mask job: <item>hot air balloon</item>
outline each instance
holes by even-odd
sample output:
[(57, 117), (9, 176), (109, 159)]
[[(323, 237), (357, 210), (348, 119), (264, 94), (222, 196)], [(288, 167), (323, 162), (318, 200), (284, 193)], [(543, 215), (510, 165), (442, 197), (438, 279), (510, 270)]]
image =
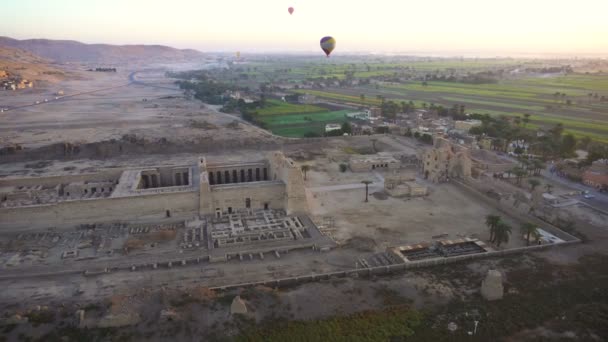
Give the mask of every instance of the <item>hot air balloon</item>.
[(326, 37), (321, 38), (320, 43), (321, 48), (325, 53), (328, 58), (329, 56), (334, 49), (336, 44), (336, 40), (332, 37), (330, 36), (326, 36)]
[(294, 11), (294, 8), (293, 7), (289, 7), (288, 10), (289, 14), (292, 15)]

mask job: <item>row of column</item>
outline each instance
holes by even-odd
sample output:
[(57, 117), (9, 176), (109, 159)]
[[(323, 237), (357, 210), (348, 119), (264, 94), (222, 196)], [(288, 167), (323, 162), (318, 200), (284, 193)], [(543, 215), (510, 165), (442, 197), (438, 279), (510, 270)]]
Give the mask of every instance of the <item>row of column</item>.
[(372, 165), (372, 169), (381, 168), (388, 168), (389, 164), (388, 163), (386, 164), (374, 164)]
[(160, 184), (159, 183), (158, 178), (156, 174), (148, 175), (144, 175), (146, 174), (142, 175), (143, 185), (143, 187), (144, 189), (153, 188), (159, 187)]
[(266, 167), (263, 168), (254, 168), (236, 170), (214, 171), (209, 171), (208, 173), (209, 185), (220, 184), (239, 183), (259, 181), (268, 181), (268, 171)]
[(189, 181), (188, 172), (178, 172), (176, 173), (175, 174), (175, 186), (188, 185), (189, 185)]

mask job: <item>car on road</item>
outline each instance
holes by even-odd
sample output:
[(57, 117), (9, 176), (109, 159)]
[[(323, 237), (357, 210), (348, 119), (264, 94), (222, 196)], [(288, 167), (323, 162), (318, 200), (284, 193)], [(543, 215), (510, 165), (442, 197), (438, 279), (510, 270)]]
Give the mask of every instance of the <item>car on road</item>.
[(48, 99), (44, 99), (44, 102), (48, 102)]
[(595, 196), (591, 194), (585, 194), (583, 197), (586, 199), (590, 199), (595, 198)]
[(40, 101), (36, 101), (35, 104), (40, 104)]

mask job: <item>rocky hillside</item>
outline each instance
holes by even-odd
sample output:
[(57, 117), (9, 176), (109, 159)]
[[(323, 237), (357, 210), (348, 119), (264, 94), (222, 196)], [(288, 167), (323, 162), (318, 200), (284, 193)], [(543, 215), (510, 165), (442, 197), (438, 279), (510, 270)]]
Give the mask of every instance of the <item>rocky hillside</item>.
[(62, 80), (67, 76), (65, 72), (53, 65), (51, 61), (35, 55), (27, 51), (19, 49), (3, 46), (0, 43), (0, 70), (8, 72), (10, 76), (15, 76), (34, 81), (45, 81), (54, 82)]
[(67, 62), (112, 63), (125, 63), (130, 62), (145, 61), (149, 62), (154, 61), (160, 62), (167, 61), (187, 61), (202, 57), (202, 53), (198, 51), (189, 49), (182, 50), (160, 45), (119, 45), (97, 44), (85, 44), (77, 41), (61, 40), (37, 39), (19, 40), (6, 37), (0, 37), (0, 47), (10, 47), (28, 51), (38, 56), (62, 63)]

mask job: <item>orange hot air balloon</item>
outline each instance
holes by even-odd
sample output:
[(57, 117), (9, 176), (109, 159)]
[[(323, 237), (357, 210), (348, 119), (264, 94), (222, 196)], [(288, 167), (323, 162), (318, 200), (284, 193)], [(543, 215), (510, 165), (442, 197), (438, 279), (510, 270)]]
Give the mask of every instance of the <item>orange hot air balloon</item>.
[(329, 36), (325, 36), (327, 37), (323, 37), (320, 41), (320, 45), (322, 49), (325, 53), (328, 58), (329, 56), (334, 49), (336, 44), (336, 40), (333, 37)]
[(289, 14), (292, 15), (294, 11), (294, 8), (293, 7), (289, 7), (288, 10)]

